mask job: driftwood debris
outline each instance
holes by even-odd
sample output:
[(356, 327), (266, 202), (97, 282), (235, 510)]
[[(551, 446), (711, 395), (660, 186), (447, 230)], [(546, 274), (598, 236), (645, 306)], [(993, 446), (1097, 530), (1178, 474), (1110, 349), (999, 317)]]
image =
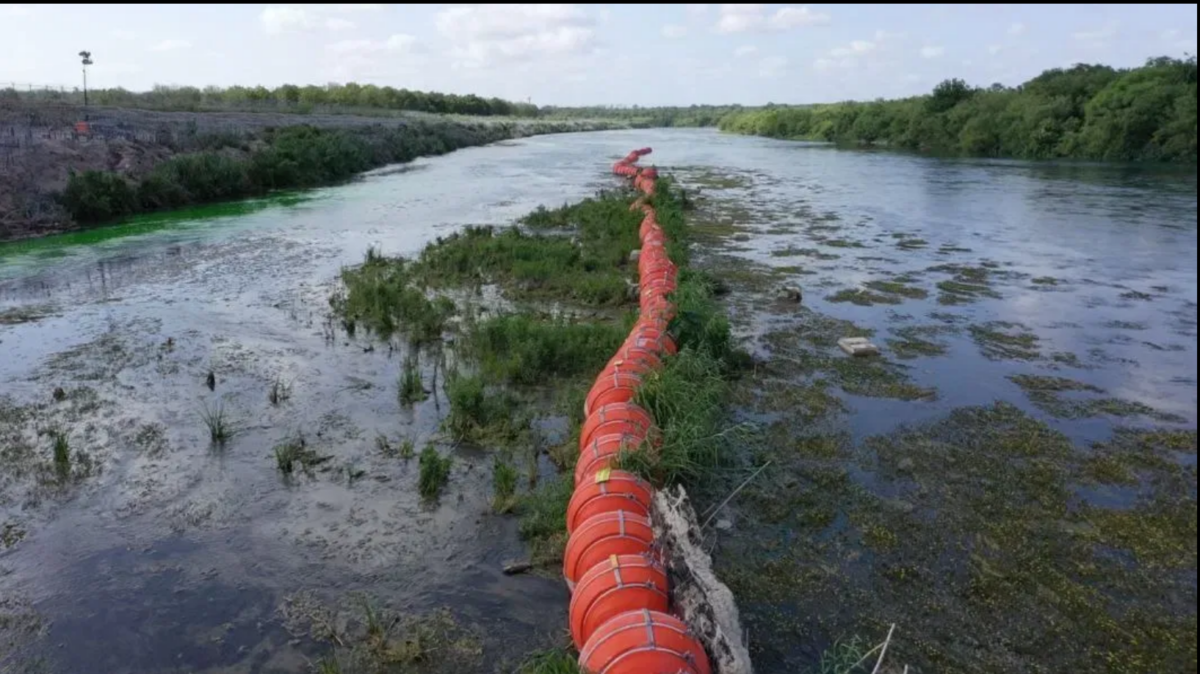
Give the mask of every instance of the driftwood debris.
[(710, 556), (704, 549), (702, 528), (684, 489), (678, 486), (656, 492), (652, 504), (652, 518), (656, 540), (661, 542), (664, 560), (671, 578), (676, 607), (680, 615), (706, 647), (712, 658), (712, 671), (716, 674), (752, 674), (752, 667), (748, 651), (744, 643), (738, 610), (732, 592), (714, 574)]

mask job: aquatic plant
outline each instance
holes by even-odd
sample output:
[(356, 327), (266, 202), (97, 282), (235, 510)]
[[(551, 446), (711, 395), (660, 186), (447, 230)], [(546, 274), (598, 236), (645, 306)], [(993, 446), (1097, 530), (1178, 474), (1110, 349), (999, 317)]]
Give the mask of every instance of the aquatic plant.
[(277, 376), (272, 381), (268, 393), (268, 399), (271, 404), (276, 406), (290, 399), (292, 391), (292, 387), (290, 383), (285, 382), (282, 378)]
[(419, 460), (419, 476), (418, 491), (422, 498), (426, 500), (436, 499), (448, 481), (452, 464), (452, 456), (441, 457), (434, 445), (427, 445), (421, 452)]
[(210, 408), (207, 402), (202, 403), (201, 418), (209, 432), (210, 441), (215, 444), (222, 445), (232, 438), (234, 430), (222, 401), (218, 401), (215, 406)]
[(424, 388), (418, 361), (415, 354), (406, 358), (403, 365), (399, 383), (398, 396), (401, 404), (407, 406), (427, 399), (428, 395)]
[(64, 480), (71, 475), (71, 454), (68, 439), (66, 433), (60, 430), (56, 430), (52, 433), (53, 439), (53, 461), (56, 472), (60, 480)]
[(512, 511), (517, 504), (516, 495), (516, 488), (518, 480), (518, 473), (515, 467), (498, 455), (494, 458), (493, 475), (493, 488), (494, 492), (492, 508), (495, 513), (506, 513)]
[(521, 412), (520, 402), (511, 392), (503, 390), (489, 391), (479, 375), (457, 375), (450, 376), (446, 383), (446, 392), (450, 407), (450, 412), (443, 421), (443, 426), (456, 440), (474, 442), (490, 441), (508, 443), (517, 440), (529, 426), (529, 418)]

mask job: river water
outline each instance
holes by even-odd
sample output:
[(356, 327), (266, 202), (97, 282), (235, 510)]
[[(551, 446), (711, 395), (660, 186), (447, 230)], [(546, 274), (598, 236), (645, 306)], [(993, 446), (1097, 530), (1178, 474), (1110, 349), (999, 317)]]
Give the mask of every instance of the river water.
[[(410, 613), (446, 606), (478, 631), (493, 662), (548, 642), (565, 625), (566, 591), (555, 578), (503, 576), (501, 564), (524, 554), (512, 519), (489, 515), (490, 460), (466, 452), (457, 463), (439, 507), (422, 507), (415, 493), (416, 464), (380, 455), (375, 437), (411, 438), (418, 448), (432, 438), (446, 402), (438, 395), (408, 411), (395, 400), (399, 360), (326, 322), (327, 298), (341, 266), (360, 262), (369, 245), (402, 255), (467, 224), (506, 224), (540, 204), (558, 205), (614, 184), (608, 166), (632, 147), (653, 146), (653, 160), (706, 190), (705, 171), (744, 178), (728, 191), (748, 202), (743, 214), (761, 233), (744, 239), (735, 254), (784, 269), (779, 283), (804, 286), (805, 306), (888, 333), (912, 314), (943, 310), (934, 297), (890, 308), (829, 301), (834, 290), (951, 263), (999, 270), (988, 297), (955, 308), (972, 320), (1025, 325), (1075, 378), (1152, 409), (1179, 426), (1196, 424), (1196, 174), (1108, 166), (935, 159), (880, 152), (857, 152), (698, 130), (648, 130), (545, 136), (471, 149), (369, 174), (347, 185), (153, 217), (105, 229), (0, 246), (0, 402), (45, 416), (12, 435), (47, 458), (51, 442), (33, 426), (57, 427), (93, 459), (93, 474), (65, 491), (39, 488), (25, 470), (0, 474), (0, 525), (21, 534), (0, 549), (0, 612), (26, 617), (26, 633), (0, 641), (0, 669), (61, 672), (298, 672), (321, 649), (283, 629), (279, 605), (305, 590), (325, 599), (365, 591), (391, 608)], [(912, 366), (916, 383), (938, 389), (939, 402), (918, 407), (886, 401), (855, 400), (850, 424), (860, 437), (999, 397), (1036, 411), (1007, 377), (1018, 368), (964, 343)], [(318, 480), (282, 481), (270, 448), (297, 432), (336, 458)], [(240, 431), (223, 449), (212, 448), (199, 412), (222, 404)], [(837, 223), (853, 240), (815, 243), (798, 226), (814, 217)], [(1075, 439), (1101, 438), (1114, 420), (1089, 418), (1059, 425)], [(291, 384), (291, 400), (272, 406), (266, 395), (274, 378)], [(825, 251), (797, 274), (788, 248)], [(738, 330), (749, 335), (761, 326), (752, 312), (739, 313)], [(52, 390), (62, 386), (69, 400), (51, 405)]]

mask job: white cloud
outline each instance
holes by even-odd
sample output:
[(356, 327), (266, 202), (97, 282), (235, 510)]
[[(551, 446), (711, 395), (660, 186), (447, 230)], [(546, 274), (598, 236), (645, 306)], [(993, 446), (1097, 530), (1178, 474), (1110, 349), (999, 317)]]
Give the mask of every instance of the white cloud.
[(386, 52), (399, 53), (413, 53), (419, 44), (414, 36), (406, 34), (394, 34), (386, 40), (356, 39), (340, 41), (326, 45), (325, 50), (329, 53), (335, 55), (382, 53)]
[(988, 46), (988, 53), (991, 55), (997, 55), (1003, 51), (1002, 45), (998, 44), (993, 44)]
[(111, 37), (118, 40), (125, 41), (131, 41), (136, 39), (136, 35), (133, 31), (122, 29), (115, 29), (110, 32)]
[(830, 51), (830, 55), (836, 57), (843, 57), (866, 54), (875, 50), (877, 46), (874, 42), (863, 40), (854, 40), (847, 46), (835, 48)]
[(0, 5), (0, 16), (9, 17), (24, 17), (31, 16), (33, 12), (32, 6), (21, 4), (9, 4), (7, 5)]
[(758, 51), (758, 47), (751, 45), (744, 45), (737, 48), (734, 52), (735, 57), (740, 58), (751, 55)]
[(334, 79), (358, 79), (385, 78), (399, 71), (408, 72), (423, 62), (421, 55), (424, 51), (422, 45), (414, 36), (406, 34), (395, 34), (384, 40), (362, 39), (349, 39), (327, 44), (324, 48), (326, 55), (326, 65), (322, 71), (322, 76)]
[(945, 53), (945, 48), (941, 46), (926, 45), (920, 49), (920, 54), (922, 58), (929, 59), (937, 58), (941, 56)]
[(1025, 24), (1021, 22), (1014, 22), (1009, 26), (1008, 30), (1008, 34), (1014, 36), (1018, 36), (1022, 35), (1026, 32), (1027, 28)]
[(766, 12), (766, 6), (762, 4), (721, 4), (719, 11), (719, 18), (715, 26), (717, 33), (729, 34), (768, 29), (770, 30), (783, 31), (799, 27), (826, 24), (830, 19), (828, 14), (813, 11), (807, 7), (784, 6), (768, 16)]
[(192, 48), (192, 42), (182, 39), (165, 39), (149, 47), (148, 50), (155, 52), (162, 52), (182, 50)]
[(696, 17), (701, 17), (706, 15), (709, 8), (709, 4), (686, 4), (686, 11), (689, 16)]
[(260, 14), (259, 18), (263, 28), (269, 34), (276, 35), (292, 31), (307, 30), (322, 26), (330, 30), (342, 30), (353, 27), (353, 23), (344, 19), (330, 18), (329, 15), (380, 10), (385, 5), (379, 4), (347, 4), (343, 5), (327, 4), (286, 5), (268, 5)]
[(1103, 45), (1110, 39), (1116, 36), (1119, 27), (1119, 23), (1115, 21), (1110, 21), (1103, 26), (1095, 29), (1076, 32), (1072, 35), (1076, 41), (1098, 45)]
[(687, 28), (688, 27), (676, 24), (669, 24), (662, 27), (662, 35), (667, 38), (673, 39), (682, 37), (687, 34)]
[(332, 31), (337, 31), (350, 30), (356, 27), (356, 24), (352, 21), (337, 17), (332, 17), (325, 20), (324, 24), (326, 28)]
[(439, 32), (451, 41), (453, 55), (459, 65), (467, 67), (486, 67), (506, 62), (529, 61), (541, 58), (552, 59), (588, 54), (596, 51), (595, 21), (576, 5), (564, 4), (516, 4), (499, 5), (456, 6), (440, 12), (434, 20)]
[(824, 58), (819, 58), (814, 61), (813, 66), (816, 71), (824, 71), (832, 69), (835, 65), (834, 61)]
[(779, 56), (771, 56), (762, 59), (759, 63), (758, 76), (764, 78), (775, 78), (782, 75), (788, 63), (786, 58)]
[(813, 12), (807, 7), (782, 7), (769, 20), (770, 27), (777, 30), (788, 30), (793, 28), (814, 25), (821, 25), (829, 22), (830, 18), (828, 14)]
[(764, 19), (764, 4), (722, 4), (719, 9), (720, 17), (716, 25), (716, 30), (721, 33), (733, 33), (742, 32), (753, 29), (762, 23)]

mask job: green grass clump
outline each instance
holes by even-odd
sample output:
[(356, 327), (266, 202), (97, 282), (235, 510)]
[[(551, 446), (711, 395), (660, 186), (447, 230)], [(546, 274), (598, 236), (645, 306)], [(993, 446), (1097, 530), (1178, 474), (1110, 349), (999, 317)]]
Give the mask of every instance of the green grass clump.
[(424, 388), (418, 361), (415, 356), (405, 359), (399, 383), (398, 397), (402, 405), (409, 405), (426, 400), (428, 395)]
[(494, 461), (493, 478), (494, 495), (493, 500), (493, 510), (498, 513), (505, 513), (510, 512), (517, 506), (516, 489), (519, 477), (517, 469), (511, 464), (504, 460), (500, 456), (496, 456)]
[(268, 392), (268, 400), (273, 406), (277, 406), (290, 399), (292, 391), (292, 385), (283, 381), (282, 378), (277, 377), (273, 379)]
[(519, 530), (522, 537), (530, 544), (532, 560), (534, 564), (548, 566), (561, 563), (567, 539), (566, 524), (566, 510), (574, 489), (573, 480), (570, 475), (561, 475), (555, 479), (543, 483), (536, 489), (520, 497), (517, 507), (520, 517)]
[(428, 445), (421, 452), (419, 460), (419, 475), (418, 492), (424, 500), (433, 500), (437, 498), (448, 481), (453, 460), (451, 456), (441, 457), (435, 447)]
[(656, 421), (662, 433), (662, 446), (645, 445), (622, 455), (621, 465), (660, 484), (698, 478), (721, 462), (728, 454), (725, 450), (728, 437), (723, 431), (725, 416), (723, 412), (728, 386), (724, 376), (724, 364), (708, 352), (688, 347), (668, 360), (662, 370), (648, 374), (634, 401), (647, 410)]
[(277, 468), (285, 477), (292, 476), (298, 463), (305, 473), (311, 473), (313, 467), (331, 460), (333, 456), (323, 456), (307, 446), (305, 439), (301, 434), (274, 447), (273, 451)]
[(563, 319), (545, 320), (526, 314), (512, 314), (489, 319), (477, 325), (467, 340), (469, 352), (479, 361), (481, 371), (491, 380), (525, 385), (542, 383), (551, 378), (568, 377), (597, 372), (603, 366), (621, 344), (627, 332), (623, 326), (609, 323), (570, 323)]
[(343, 270), (342, 279), (347, 293), (330, 298), (331, 305), (346, 326), (361, 323), (385, 339), (398, 332), (404, 332), (415, 345), (439, 341), (449, 319), (456, 310), (453, 301), (445, 297), (430, 298), (416, 284), (408, 262), (401, 258), (385, 258), (369, 252), (367, 262), (358, 267)]
[(70, 476), (71, 470), (71, 456), (68, 438), (64, 432), (56, 430), (53, 434), (53, 461), (56, 473), (60, 479), (65, 479)]
[(500, 442), (512, 442), (520, 438), (529, 425), (529, 419), (521, 414), (519, 401), (511, 392), (500, 390), (489, 390), (480, 376), (455, 375), (446, 382), (446, 391), (450, 406), (450, 412), (443, 422), (444, 426), (456, 440), (480, 443), (489, 441)]
[(572, 653), (562, 649), (556, 649), (537, 652), (527, 657), (517, 669), (515, 674), (581, 674), (577, 661), (577, 656)]
[(235, 433), (223, 403), (219, 401), (212, 409), (204, 402), (200, 415), (203, 422), (209, 431), (210, 441), (217, 445), (224, 445)]

